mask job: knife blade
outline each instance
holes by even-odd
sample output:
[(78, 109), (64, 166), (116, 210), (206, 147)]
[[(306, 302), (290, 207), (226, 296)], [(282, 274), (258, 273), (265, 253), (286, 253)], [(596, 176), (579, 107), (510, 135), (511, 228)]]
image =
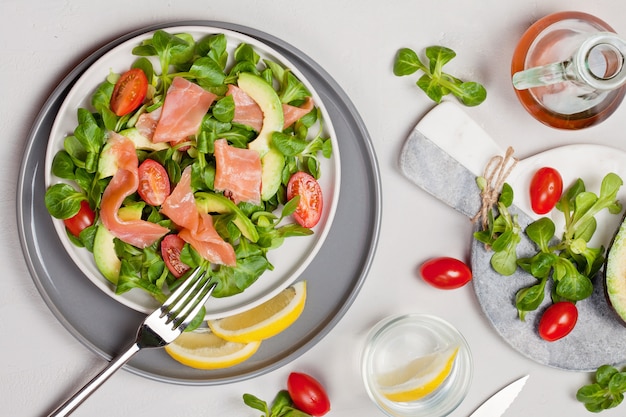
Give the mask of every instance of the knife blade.
[(476, 409), (469, 417), (501, 417), (516, 398), (524, 386), (529, 376), (529, 374), (509, 384), (497, 392)]

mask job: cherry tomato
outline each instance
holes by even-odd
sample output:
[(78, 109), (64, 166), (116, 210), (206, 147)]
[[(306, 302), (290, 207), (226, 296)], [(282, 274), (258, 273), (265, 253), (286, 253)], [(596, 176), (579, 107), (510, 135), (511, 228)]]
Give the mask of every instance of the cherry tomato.
[(124, 73), (115, 84), (110, 103), (111, 110), (118, 116), (123, 116), (130, 113), (139, 107), (143, 101), (146, 95), (148, 86), (148, 81), (144, 72), (138, 68), (133, 68)]
[(320, 185), (314, 177), (307, 173), (300, 171), (293, 174), (290, 179), (287, 186), (287, 196), (288, 201), (297, 195), (301, 196), (298, 206), (293, 215), (296, 221), (302, 226), (308, 228), (312, 228), (319, 222), (322, 212), (323, 202), (322, 191)]
[(161, 251), (162, 257), (169, 271), (177, 278), (179, 278), (191, 268), (189, 266), (180, 260), (181, 251), (184, 247), (185, 241), (177, 235), (173, 234), (169, 234), (164, 237), (161, 243)]
[(534, 212), (538, 214), (545, 214), (552, 210), (560, 198), (563, 188), (563, 183), (562, 178), (559, 172), (553, 168), (547, 167), (542, 167), (534, 175), (531, 181), (530, 188), (530, 196), (531, 206)]
[(469, 282), (472, 278), (472, 273), (469, 267), (463, 262), (457, 259), (449, 257), (432, 258), (421, 265), (420, 272), (423, 280), (434, 287), (441, 289), (455, 289), (463, 286)]
[(299, 410), (314, 416), (321, 416), (327, 413), (330, 409), (330, 401), (322, 385), (315, 379), (309, 375), (302, 373), (293, 372), (288, 376), (287, 386), (289, 394), (294, 404)]
[(574, 303), (566, 301), (562, 301), (553, 304), (545, 310), (540, 320), (538, 328), (540, 337), (549, 342), (555, 341), (564, 337), (572, 331), (577, 321), (578, 315), (578, 310)]
[(79, 237), (80, 232), (93, 224), (95, 217), (95, 213), (90, 207), (87, 201), (83, 200), (81, 203), (80, 208), (77, 214), (70, 218), (64, 220), (65, 225), (72, 235)]
[(139, 181), (138, 190), (139, 196), (147, 203), (153, 206), (161, 205), (170, 194), (170, 181), (166, 170), (161, 164), (151, 159), (147, 159), (139, 165), (138, 172)]

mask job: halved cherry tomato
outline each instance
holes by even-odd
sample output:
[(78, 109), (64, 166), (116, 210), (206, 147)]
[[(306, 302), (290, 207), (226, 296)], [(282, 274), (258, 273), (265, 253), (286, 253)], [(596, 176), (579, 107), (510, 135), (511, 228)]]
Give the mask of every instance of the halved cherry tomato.
[(542, 167), (534, 175), (531, 181), (530, 188), (530, 195), (531, 207), (534, 212), (538, 214), (545, 214), (552, 210), (560, 199), (563, 188), (563, 183), (561, 175), (556, 169), (549, 167)]
[(181, 277), (186, 272), (190, 269), (190, 266), (182, 262), (180, 258), (182, 249), (184, 248), (185, 241), (177, 235), (173, 234), (169, 234), (162, 239), (161, 246), (161, 251), (162, 257), (169, 271), (177, 278)]
[(564, 337), (572, 331), (576, 324), (578, 316), (578, 310), (574, 303), (567, 301), (562, 301), (553, 304), (546, 309), (541, 318), (539, 324), (538, 329), (540, 337), (549, 342), (555, 341)]
[(455, 289), (463, 286), (469, 282), (472, 278), (472, 273), (469, 267), (463, 262), (457, 259), (449, 257), (432, 258), (421, 265), (420, 272), (423, 280), (434, 287), (441, 289)]
[(161, 164), (151, 159), (147, 159), (138, 166), (138, 174), (139, 182), (137, 191), (140, 197), (147, 203), (153, 206), (161, 205), (170, 194), (170, 181), (166, 170)]
[(121, 75), (115, 85), (110, 102), (110, 109), (118, 116), (123, 116), (133, 111), (139, 107), (143, 101), (146, 95), (148, 86), (148, 81), (144, 71), (138, 68), (133, 68)]
[(314, 227), (319, 221), (322, 213), (323, 203), (322, 191), (320, 185), (314, 177), (305, 172), (300, 171), (293, 174), (290, 179), (287, 186), (287, 198), (290, 200), (297, 195), (301, 196), (298, 206), (293, 215), (296, 221), (302, 226), (308, 228)]
[(327, 413), (330, 409), (330, 402), (328, 396), (323, 387), (316, 379), (304, 373), (293, 372), (288, 376), (287, 386), (288, 392), (296, 408), (312, 416), (321, 416)]
[(83, 200), (81, 203), (80, 208), (77, 214), (70, 218), (64, 220), (65, 225), (72, 235), (79, 237), (80, 232), (93, 224), (95, 217), (95, 213), (90, 207), (87, 201)]

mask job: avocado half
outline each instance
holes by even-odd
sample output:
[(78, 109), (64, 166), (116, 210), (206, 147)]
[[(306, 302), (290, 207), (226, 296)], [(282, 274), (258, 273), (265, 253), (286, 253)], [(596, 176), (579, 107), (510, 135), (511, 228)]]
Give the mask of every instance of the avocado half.
[(607, 257), (604, 274), (605, 276), (605, 287), (606, 295), (610, 305), (626, 326), (626, 216), (623, 217), (622, 222), (609, 247)]

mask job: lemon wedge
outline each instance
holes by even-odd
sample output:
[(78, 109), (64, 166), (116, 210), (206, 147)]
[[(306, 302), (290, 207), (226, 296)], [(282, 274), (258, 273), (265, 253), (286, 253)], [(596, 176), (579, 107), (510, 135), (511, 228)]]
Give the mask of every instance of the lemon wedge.
[(192, 332), (184, 332), (173, 342), (165, 347), (165, 351), (175, 360), (187, 366), (199, 369), (218, 369), (230, 367), (240, 363), (252, 356), (258, 349), (261, 342), (241, 343), (229, 342), (217, 336), (207, 329), (200, 329)]
[(271, 299), (247, 311), (228, 317), (212, 320), (208, 320), (208, 324), (213, 333), (226, 340), (241, 343), (246, 343), (264, 340), (281, 332), (295, 322), (302, 312), (304, 308), (306, 297), (306, 281), (301, 281), (285, 289)]
[(377, 379), (381, 394), (391, 401), (398, 402), (409, 402), (421, 399), (434, 392), (446, 379), (450, 374), (459, 349), (458, 346), (443, 351), (439, 351), (432, 354), (417, 358), (406, 365), (402, 367), (385, 374), (379, 375)]

